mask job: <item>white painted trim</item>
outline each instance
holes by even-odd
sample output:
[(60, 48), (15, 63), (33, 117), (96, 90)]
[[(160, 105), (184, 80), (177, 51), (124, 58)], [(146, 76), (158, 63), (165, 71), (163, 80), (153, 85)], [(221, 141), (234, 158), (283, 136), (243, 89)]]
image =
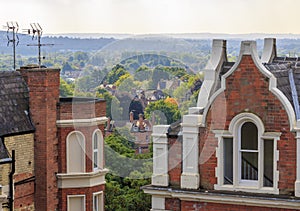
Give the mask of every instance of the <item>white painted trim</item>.
[(168, 141), (167, 134), (169, 127), (169, 125), (157, 125), (153, 127), (152, 139), (153, 137), (153, 173), (151, 179), (151, 183), (152, 185), (161, 186), (167, 186), (169, 185), (168, 164)]
[(73, 211), (70, 209), (70, 205), (69, 198), (83, 198), (83, 204), (84, 210), (81, 211), (85, 211), (86, 209), (86, 195), (67, 195), (67, 211)]
[(156, 196), (152, 196), (152, 201), (151, 199), (152, 205), (151, 209), (152, 207), (151, 211), (152, 209), (152, 211), (165, 210), (165, 197)]
[[(103, 169), (104, 165), (104, 141), (102, 131), (99, 129), (97, 129), (93, 132), (92, 137), (92, 158), (93, 166), (93, 170), (96, 171), (99, 169)], [(98, 133), (98, 168), (94, 168), (94, 136), (97, 135)]]
[[(280, 140), (281, 133), (277, 132), (265, 132), (264, 125), (261, 119), (257, 116), (251, 113), (241, 113), (234, 117), (231, 121), (229, 127), (229, 131), (218, 130), (214, 130), (215, 136), (218, 140), (218, 147), (216, 148), (217, 166), (215, 170), (217, 179), (217, 184), (214, 185), (215, 190), (238, 191), (248, 192), (255, 193), (262, 193), (279, 194), (278, 184), (279, 178), (279, 172), (277, 169), (277, 163), (279, 159), (279, 152), (277, 149), (277, 141)], [(259, 154), (258, 163), (258, 181), (252, 184), (249, 180), (248, 183), (242, 182), (240, 180), (240, 162), (240, 154), (239, 156), (240, 148), (240, 135), (239, 135), (241, 127), (245, 122), (251, 122), (255, 124), (257, 128), (258, 132), (258, 156)], [(264, 139), (274, 140), (273, 159), (273, 187), (263, 187), (263, 149)], [(223, 138), (233, 138), (233, 185), (224, 185), (224, 174), (223, 165), (224, 167), (223, 158)]]
[(197, 105), (198, 108), (204, 108), (207, 106), (211, 92), (215, 84), (216, 80), (218, 76), (219, 69), (220, 69), (224, 61), (227, 61), (226, 46), (226, 41), (224, 40), (214, 39), (212, 45), (212, 51), (210, 59), (207, 64), (204, 70), (204, 81), (201, 88), (198, 96)]
[(264, 41), (264, 45), (263, 52), (261, 58), (262, 63), (269, 63), (275, 58), (277, 54), (276, 47), (276, 39), (274, 38), (265, 38)]
[(274, 197), (269, 199), (266, 197), (260, 197), (241, 195), (235, 195), (216, 193), (205, 192), (205, 193), (201, 192), (179, 191), (174, 191), (171, 189), (167, 190), (143, 189), (144, 192), (153, 196), (156, 196), (168, 198), (178, 198), (183, 201), (206, 202), (222, 204), (228, 204), (237, 205), (263, 207), (290, 209), (300, 210), (300, 200), (291, 200), (279, 198)]
[(97, 202), (101, 205), (100, 206), (98, 210), (99, 211), (104, 211), (104, 195), (103, 191), (98, 191), (100, 192), (93, 193), (93, 208), (92, 210), (94, 211), (94, 205), (95, 203), (94, 198), (95, 196), (100, 197), (97, 199), (101, 201), (99, 202), (101, 203)]
[(182, 144), (182, 169), (181, 180), (180, 185), (181, 183), (181, 188), (192, 189), (198, 189), (200, 185), (199, 164), (199, 129), (202, 117), (202, 115), (193, 115), (189, 114), (183, 116), (182, 130), (183, 137)]
[(105, 124), (107, 120), (107, 117), (96, 117), (98, 118), (84, 119), (80, 119), (62, 120), (57, 120), (56, 123), (57, 127), (67, 127), (80, 126), (84, 126), (88, 127), (89, 126), (94, 126), (98, 125)]
[(297, 161), (296, 166), (296, 173), (295, 190), (295, 195), (296, 197), (300, 197), (300, 120), (297, 121), (296, 139), (296, 163)]
[(69, 133), (66, 139), (66, 170), (68, 174), (70, 172), (69, 167), (70, 167), (69, 154), (70, 153), (69, 150), (69, 141), (70, 141), (69, 139), (72, 134), (80, 134), (78, 135), (82, 136), (83, 140), (83, 144), (82, 149), (84, 153), (82, 160), (83, 159), (82, 163), (83, 161), (83, 172), (87, 171), (86, 170), (86, 149), (85, 147), (86, 143), (86, 139), (83, 133), (79, 131), (73, 131)]
[(221, 77), (221, 88), (210, 97), (209, 102), (205, 108), (204, 113), (203, 112), (202, 124), (205, 125), (208, 112), (213, 103), (216, 99), (221, 93), (225, 92), (226, 88), (226, 80), (233, 72), (237, 70), (239, 66), (244, 55), (250, 55), (254, 62), (260, 72), (268, 78), (269, 78), (269, 91), (271, 91), (278, 99), (282, 104), (286, 111), (288, 116), (290, 126), (290, 130), (292, 131), (296, 125), (296, 118), (295, 113), (293, 107), (287, 98), (277, 87), (277, 80), (274, 75), (263, 66), (261, 61), (258, 56), (256, 48), (256, 42), (254, 41), (242, 41), (241, 46), (240, 53), (236, 63), (233, 66), (228, 72)]
[(105, 176), (107, 172), (108, 174), (108, 169), (104, 169), (96, 172), (84, 173), (73, 173), (65, 174), (61, 173), (56, 175), (58, 183), (58, 188), (63, 188), (61, 189), (70, 188), (76, 188), (93, 187), (99, 185), (105, 184)]

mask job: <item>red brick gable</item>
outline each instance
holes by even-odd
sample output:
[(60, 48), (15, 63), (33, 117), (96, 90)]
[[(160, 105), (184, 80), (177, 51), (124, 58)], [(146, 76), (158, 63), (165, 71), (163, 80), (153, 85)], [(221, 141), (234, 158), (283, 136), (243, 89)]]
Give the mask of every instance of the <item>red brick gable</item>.
[(199, 163), (200, 167), (201, 187), (207, 189), (213, 189), (213, 185), (216, 184), (215, 169), (217, 165), (217, 159), (215, 156), (215, 150), (218, 143), (212, 130), (228, 130), (230, 122), (236, 115), (245, 112), (253, 113), (261, 119), (264, 125), (266, 132), (282, 132), (281, 136), (278, 142), (279, 158), (278, 166), (279, 174), (279, 188), (281, 193), (293, 192), (294, 188), (294, 183), (296, 176), (296, 143), (294, 133), (290, 132), (290, 127), (288, 115), (280, 100), (269, 90), (269, 78), (262, 74), (250, 55), (243, 55), (239, 64), (235, 71), (225, 79), (225, 83), (226, 89), (215, 98), (210, 107), (206, 116), (206, 128), (200, 135), (200, 158)]

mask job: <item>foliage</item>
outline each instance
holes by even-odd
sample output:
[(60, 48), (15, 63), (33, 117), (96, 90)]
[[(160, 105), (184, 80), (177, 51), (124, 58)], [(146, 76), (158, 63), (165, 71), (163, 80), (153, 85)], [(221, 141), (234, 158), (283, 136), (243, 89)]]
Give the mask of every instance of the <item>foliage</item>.
[(156, 89), (159, 81), (162, 79), (169, 79), (169, 74), (166, 70), (166, 69), (161, 66), (157, 66), (153, 71), (152, 79), (151, 83), (151, 87), (150, 88)]
[(178, 101), (177, 103), (176, 99), (169, 97), (168, 97), (163, 101), (168, 104), (168, 103), (178, 107)]
[(132, 148), (135, 143), (128, 141), (132, 138), (127, 127), (123, 128), (119, 128), (109, 136), (105, 138), (105, 154), (106, 166), (110, 169), (110, 173), (106, 175), (105, 205), (105, 210), (110, 211), (145, 211), (151, 209), (151, 199), (150, 195), (144, 194), (140, 187), (144, 185), (150, 184), (150, 180), (152, 173), (152, 161), (143, 159), (153, 156), (151, 152), (138, 160), (134, 150)]
[(134, 80), (133, 75), (132, 77), (129, 73), (125, 73), (127, 74), (122, 75), (115, 84), (118, 88), (118, 91), (121, 92), (132, 92), (132, 94), (134, 94), (136, 89), (138, 89), (140, 88), (140, 84)]
[(134, 80), (141, 81), (150, 80), (152, 75), (152, 69), (151, 69), (148, 67), (144, 65), (143, 65), (139, 67), (134, 74)]
[(172, 103), (166, 102), (162, 99), (151, 103), (145, 108), (145, 117), (148, 119), (153, 119), (151, 118), (154, 114), (155, 122), (155, 124), (170, 124), (175, 122), (181, 118), (180, 110), (179, 110), (177, 105), (175, 105)]
[(64, 80), (61, 78), (60, 79), (60, 96), (62, 97), (66, 97), (73, 96), (74, 92), (74, 84), (69, 84)]
[(107, 77), (107, 81), (109, 84), (113, 84), (118, 81), (120, 77), (128, 73), (125, 69), (123, 65), (118, 64), (117, 65), (116, 64), (108, 74)]
[(106, 90), (102, 88), (98, 88), (97, 91), (96, 95), (97, 97), (105, 99), (106, 103), (106, 116), (112, 118), (118, 117), (122, 115), (123, 113), (123, 109), (120, 105), (120, 101), (116, 97), (112, 95)]

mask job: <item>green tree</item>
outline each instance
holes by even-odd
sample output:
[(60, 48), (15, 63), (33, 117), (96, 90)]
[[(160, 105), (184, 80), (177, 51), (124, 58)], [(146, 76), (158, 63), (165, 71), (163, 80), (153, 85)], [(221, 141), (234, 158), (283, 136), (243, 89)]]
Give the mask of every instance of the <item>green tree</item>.
[(172, 103), (164, 102), (166, 101), (162, 99), (151, 103), (145, 108), (145, 117), (148, 119), (152, 119), (153, 115), (154, 115), (155, 120), (155, 124), (170, 124), (175, 122), (181, 118), (180, 110), (179, 110), (177, 105), (175, 105)]
[(169, 74), (164, 67), (160, 66), (157, 66), (153, 71), (151, 87), (150, 88), (156, 89), (159, 81), (162, 79), (169, 79)]
[(110, 169), (110, 173), (106, 175), (105, 205), (105, 211), (148, 211), (151, 207), (151, 197), (143, 192), (140, 187), (151, 183), (150, 179), (152, 174), (152, 160), (147, 158), (151, 157), (151, 152), (147, 155), (143, 155), (142, 160), (137, 158), (133, 149), (134, 143), (127, 140), (130, 136), (128, 128), (124, 127), (114, 131), (111, 135), (105, 138), (105, 154), (106, 166)]
[(107, 117), (113, 118), (118, 117), (123, 115), (123, 109), (120, 104), (120, 101), (114, 96), (110, 94), (107, 90), (100, 88), (99, 89), (98, 87), (96, 96), (101, 98), (105, 99), (106, 103), (106, 113)]
[(66, 71), (73, 71), (73, 69), (69, 63), (67, 62), (65, 63), (64, 63), (61, 70), (63, 75), (64, 74), (65, 74)]
[(64, 80), (61, 78), (60, 79), (60, 96), (62, 97), (66, 97), (73, 96), (74, 92), (74, 85), (70, 84), (69, 84)]
[(87, 61), (89, 57), (87, 52), (83, 52), (79, 51), (77, 52), (75, 52), (74, 55), (74, 59), (80, 61)]
[(141, 81), (150, 80), (152, 75), (152, 70), (148, 67), (144, 65), (141, 65), (136, 71), (134, 74), (134, 80)]
[(121, 76), (126, 74), (128, 73), (122, 65), (117, 64), (117, 66), (116, 64), (108, 74), (107, 76), (107, 80), (109, 84), (114, 84)]

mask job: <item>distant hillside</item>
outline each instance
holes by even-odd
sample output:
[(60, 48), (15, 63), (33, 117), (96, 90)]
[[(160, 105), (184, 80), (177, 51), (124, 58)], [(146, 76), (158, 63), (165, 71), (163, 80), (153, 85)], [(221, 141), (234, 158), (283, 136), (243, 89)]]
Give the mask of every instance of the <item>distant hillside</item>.
[(144, 65), (150, 68), (154, 68), (160, 65), (162, 66), (173, 67), (180, 67), (185, 69), (189, 74), (192, 73), (192, 72), (187, 65), (182, 63), (182, 62), (169, 57), (163, 55), (153, 54), (145, 53), (147, 54), (142, 54), (133, 56), (126, 59), (120, 62), (120, 64), (124, 65), (127, 71), (131, 72), (132, 73), (136, 70), (141, 66)]
[[(41, 41), (42, 44), (55, 44), (52, 46), (43, 46), (41, 50), (47, 52), (70, 51), (94, 51), (102, 49), (105, 46), (115, 41), (115, 38), (104, 38), (92, 39), (84, 38), (86, 39), (79, 38), (61, 37), (56, 37), (42, 36)], [(28, 44), (31, 45), (37, 44), (37, 40), (28, 35), (22, 34), (18, 34), (19, 38), (19, 44), (17, 48), (17, 54), (26, 55), (35, 55), (37, 51), (37, 46), (27, 46)], [(9, 54), (12, 52), (12, 48), (7, 46), (7, 31), (0, 31), (0, 53), (5, 54)]]
[(66, 34), (49, 34), (49, 36), (55, 36), (57, 37), (62, 36), (66, 37), (65, 36), (73, 38), (95, 38), (93, 39), (104, 38), (125, 39), (130, 38), (134, 39), (143, 38), (148, 38), (167, 37), (171, 38), (192, 39), (241, 39), (245, 40), (250, 39), (252, 40), (257, 39), (262, 39), (266, 37), (272, 37), (280, 39), (300, 39), (300, 34), (275, 34), (259, 33), (237, 34), (215, 33), (175, 33), (153, 34), (124, 34), (102, 33), (68, 33)]
[[(125, 52), (138, 52), (157, 53), (172, 52), (190, 54), (195, 54), (198, 56), (209, 55), (211, 50), (211, 43), (213, 38), (228, 39), (228, 53), (234, 56), (238, 55), (241, 39), (257, 39), (258, 51), (261, 52), (263, 47), (263, 37), (278, 37), (277, 43), (279, 55), (284, 55), (289, 54), (296, 55), (300, 54), (300, 35), (286, 34), (279, 34), (275, 35), (265, 34), (247, 34), (241, 35), (219, 34), (201, 33), (203, 34), (155, 34), (130, 36), (130, 34), (121, 34), (117, 35), (111, 34), (68, 34), (68, 36), (53, 35), (49, 36), (43, 36), (41, 42), (44, 44), (55, 44), (52, 46), (46, 46), (42, 47), (42, 52), (50, 52), (78, 51), (91, 52), (100, 50), (120, 53)], [(16, 51), (21, 55), (37, 55), (37, 47), (28, 45), (37, 44), (37, 40), (27, 35), (19, 34), (20, 41)], [(6, 31), (0, 31), (0, 54), (12, 54), (12, 48), (7, 46), (7, 35)]]

